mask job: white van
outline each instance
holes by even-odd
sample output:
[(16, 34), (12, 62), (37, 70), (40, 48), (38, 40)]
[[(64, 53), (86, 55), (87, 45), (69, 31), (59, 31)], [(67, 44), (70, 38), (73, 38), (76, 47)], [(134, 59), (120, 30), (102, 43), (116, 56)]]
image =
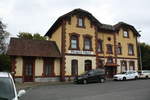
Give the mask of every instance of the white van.
[(10, 73), (4, 72), (0, 72), (0, 100), (18, 100), (24, 93), (25, 95), (25, 90), (21, 90), (17, 93), (19, 94), (17, 94), (15, 85), (12, 77)]

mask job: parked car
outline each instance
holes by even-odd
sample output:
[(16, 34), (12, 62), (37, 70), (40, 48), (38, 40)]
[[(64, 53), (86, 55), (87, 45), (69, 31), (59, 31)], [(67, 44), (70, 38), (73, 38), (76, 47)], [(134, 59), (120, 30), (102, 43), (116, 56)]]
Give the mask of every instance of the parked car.
[(139, 72), (138, 70), (139, 76), (139, 78), (146, 78), (146, 79), (150, 78), (150, 70), (140, 70)]
[(138, 72), (137, 71), (133, 71), (129, 70), (130, 71), (123, 72), (119, 74), (114, 75), (113, 78), (115, 80), (125, 80), (134, 79), (138, 79), (139, 77)]
[(10, 73), (4, 72), (0, 72), (0, 100), (18, 100), (24, 93), (25, 95), (25, 90), (21, 90), (17, 93), (19, 94), (17, 94), (15, 85), (12, 77)]
[(97, 82), (104, 83), (105, 81), (105, 70), (103, 69), (94, 69), (89, 71), (88, 71), (84, 73), (79, 76), (75, 77), (74, 82), (79, 83), (87, 84), (88, 83), (93, 82)]

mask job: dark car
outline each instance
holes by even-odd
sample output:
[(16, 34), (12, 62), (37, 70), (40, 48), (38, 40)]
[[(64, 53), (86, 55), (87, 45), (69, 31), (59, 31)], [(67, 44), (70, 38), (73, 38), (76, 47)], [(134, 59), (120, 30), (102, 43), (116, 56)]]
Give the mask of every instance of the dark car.
[(105, 81), (105, 70), (103, 69), (95, 69), (88, 71), (79, 76), (75, 77), (74, 82), (77, 83), (81, 83), (85, 84), (93, 82), (97, 82), (104, 83)]

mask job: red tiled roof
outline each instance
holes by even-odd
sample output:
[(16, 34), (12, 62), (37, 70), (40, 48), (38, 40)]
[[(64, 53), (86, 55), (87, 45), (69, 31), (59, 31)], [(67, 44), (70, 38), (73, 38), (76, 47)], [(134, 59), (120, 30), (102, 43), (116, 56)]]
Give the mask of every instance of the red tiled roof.
[(29, 56), (44, 57), (61, 57), (60, 54), (60, 52), (55, 42), (54, 41), (40, 40), (25, 39), (19, 38), (11, 38), (7, 53), (8, 55), (13, 56)]

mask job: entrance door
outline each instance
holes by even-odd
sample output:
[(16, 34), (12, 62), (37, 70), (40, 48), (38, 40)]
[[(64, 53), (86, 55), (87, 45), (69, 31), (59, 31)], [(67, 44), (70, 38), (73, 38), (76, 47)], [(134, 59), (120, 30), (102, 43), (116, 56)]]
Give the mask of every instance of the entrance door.
[(113, 76), (116, 72), (116, 67), (108, 66), (109, 67), (105, 67), (106, 77), (109, 78), (113, 78)]
[(34, 59), (30, 58), (26, 58), (25, 60), (24, 58), (24, 82), (33, 82), (33, 75), (34, 75), (33, 71), (34, 63)]

